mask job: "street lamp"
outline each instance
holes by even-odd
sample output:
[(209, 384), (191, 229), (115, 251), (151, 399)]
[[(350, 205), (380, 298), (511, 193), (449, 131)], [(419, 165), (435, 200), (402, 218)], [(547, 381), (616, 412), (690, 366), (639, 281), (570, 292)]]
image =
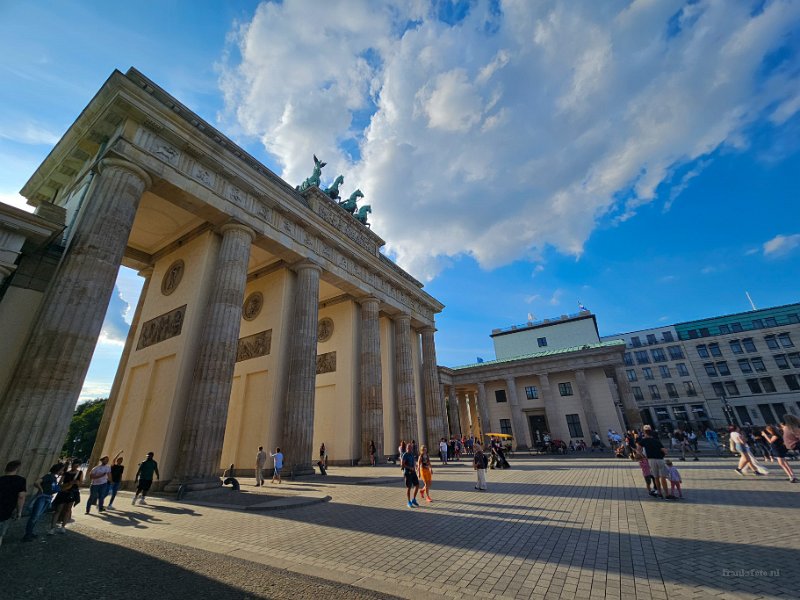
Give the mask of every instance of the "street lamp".
[(736, 424), (735, 420), (733, 416), (733, 412), (732, 408), (728, 402), (725, 392), (723, 391), (720, 396), (728, 425), (734, 425)]

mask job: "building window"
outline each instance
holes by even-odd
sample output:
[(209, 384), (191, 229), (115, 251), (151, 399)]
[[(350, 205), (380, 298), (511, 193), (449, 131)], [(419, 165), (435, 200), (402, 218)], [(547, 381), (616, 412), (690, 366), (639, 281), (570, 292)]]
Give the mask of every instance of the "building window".
[(653, 373), (651, 368), (649, 367), (645, 367), (641, 370), (643, 371), (643, 375), (645, 380), (650, 380), (654, 379)]
[(731, 328), (733, 332), (742, 332), (743, 328), (740, 322), (734, 322), (732, 323), (731, 324)]
[(708, 418), (705, 410), (703, 405), (691, 405), (691, 409), (693, 414), (695, 414), (697, 418), (702, 420)]
[(800, 368), (800, 353), (790, 353), (789, 355), (788, 353), (788, 358), (793, 367), (798, 368)]
[(707, 374), (708, 375), (713, 377), (718, 375), (717, 374), (716, 368), (714, 364), (715, 363), (704, 363), (704, 367)]
[(743, 338), (742, 340), (742, 344), (744, 348), (747, 352), (756, 352), (757, 350), (752, 338)]
[(758, 372), (766, 372), (766, 368), (763, 361), (760, 357), (753, 357), (751, 361), (753, 368)]
[(777, 327), (777, 322), (775, 317), (769, 317), (765, 319), (765, 323), (767, 327)]
[(653, 334), (647, 334), (647, 339), (648, 345), (653, 345), (658, 343), (655, 335)]
[(731, 333), (730, 327), (727, 325), (720, 325), (719, 328), (720, 334), (727, 334)]
[(781, 354), (779, 355), (774, 355), (774, 359), (779, 369), (789, 369), (789, 363), (785, 354)]
[(763, 328), (764, 324), (762, 319), (753, 319), (752, 322), (752, 327), (755, 329), (759, 328)]
[(763, 393), (758, 381), (758, 379), (747, 379), (746, 381), (750, 390), (750, 392), (754, 394), (758, 394)]
[(660, 371), (660, 377), (666, 379), (671, 378), (671, 374), (670, 369), (667, 365), (662, 365), (659, 367)]
[(512, 431), (511, 423), (510, 419), (500, 419), (500, 424), (501, 434), (512, 435)]
[(679, 360), (684, 358), (683, 352), (680, 346), (669, 346), (667, 348), (669, 355), (672, 360)]
[(536, 387), (537, 386), (528, 386), (524, 388), (525, 390), (527, 400), (528, 399), (538, 399), (538, 391)]
[(713, 381), (712, 386), (715, 396), (720, 397), (725, 396), (725, 390), (723, 384), (720, 382), (714, 382)]
[(672, 342), (675, 340), (671, 331), (665, 331), (663, 332), (662, 333), (662, 338), (664, 342)]
[(766, 343), (768, 348), (771, 349), (777, 349), (780, 347), (775, 335), (769, 335), (764, 337)]
[(774, 393), (777, 391), (775, 386), (771, 377), (761, 377), (760, 381), (763, 388), (766, 393)]
[(707, 328), (700, 328), (699, 331), (701, 337), (706, 337), (710, 336), (710, 330)]
[(688, 415), (686, 410), (684, 406), (678, 405), (680, 406), (673, 406), (672, 410), (676, 420), (680, 422), (688, 422)]
[(709, 354), (707, 346), (705, 344), (701, 344), (696, 346), (697, 352), (700, 358), (709, 358)]
[(649, 364), (650, 360), (647, 351), (635, 351), (635, 355), (637, 364), (641, 365), (642, 364)]
[(726, 361), (720, 361), (716, 363), (716, 366), (718, 370), (720, 375), (725, 376), (726, 376), (730, 375), (730, 371)]
[(753, 369), (752, 368), (748, 359), (739, 359), (738, 362), (739, 367), (742, 373), (751, 373)]
[(661, 398), (660, 392), (657, 385), (650, 385), (649, 387), (648, 385), (649, 392), (652, 399), (653, 400), (660, 400)]
[(641, 388), (637, 386), (631, 386), (631, 389), (635, 400), (640, 401), (644, 400), (644, 397)]
[(624, 364), (627, 366), (633, 366), (634, 362), (632, 356), (630, 352), (626, 352), (624, 355)]
[(666, 407), (656, 407), (655, 410), (656, 416), (659, 422), (665, 421), (667, 422), (671, 420), (668, 412)]
[(789, 333), (782, 333), (778, 335), (778, 340), (781, 346), (785, 348), (795, 347), (794, 346)]
[(696, 329), (691, 329), (687, 331), (688, 337), (691, 339), (696, 339), (699, 337), (698, 333)]
[(685, 381), (684, 383), (686, 394), (689, 396), (696, 396), (697, 394), (694, 384), (692, 381)]
[(560, 396), (573, 396), (573, 391), (572, 386), (570, 382), (567, 382), (558, 384)]
[(712, 343), (708, 345), (708, 349), (711, 355), (715, 357), (721, 357), (722, 355), (718, 343)]
[(665, 362), (667, 359), (666, 354), (663, 349), (659, 348), (651, 349), (651, 354), (654, 362)]
[(728, 381), (724, 383), (727, 394), (730, 396), (736, 396), (740, 395), (739, 392), (738, 387), (735, 381)]
[(631, 339), (631, 343), (633, 347), (641, 347), (641, 341), (639, 337), (637, 336), (632, 336)]
[(788, 375), (784, 375), (784, 379), (790, 391), (796, 391), (800, 390), (800, 381), (798, 381), (798, 376), (794, 374), (790, 374)]
[(795, 324), (800, 323), (800, 315), (799, 315), (795, 313), (793, 313), (786, 315), (787, 321), (787, 322), (791, 324)]
[(689, 372), (688, 369), (684, 363), (677, 363), (676, 366), (677, 371), (679, 375), (680, 376), (685, 377), (689, 376)]
[(743, 353), (743, 349), (741, 344), (739, 340), (731, 340), (729, 343), (731, 351), (735, 354), (741, 354)]
[(546, 347), (547, 345), (547, 341), (546, 337), (539, 337), (541, 338), (537, 338), (537, 343), (539, 347)]
[(500, 403), (505, 402), (507, 402), (506, 391), (501, 389), (502, 390), (495, 390), (495, 394), (496, 402)]
[(571, 439), (572, 438), (582, 438), (583, 434), (579, 416), (578, 414), (567, 414), (566, 419)]
[(633, 369), (627, 369), (626, 372), (627, 379), (629, 382), (633, 382), (637, 381), (637, 375), (635, 370)]
[(671, 398), (678, 398), (679, 394), (676, 387), (674, 383), (667, 383), (666, 386), (667, 393), (670, 399)]

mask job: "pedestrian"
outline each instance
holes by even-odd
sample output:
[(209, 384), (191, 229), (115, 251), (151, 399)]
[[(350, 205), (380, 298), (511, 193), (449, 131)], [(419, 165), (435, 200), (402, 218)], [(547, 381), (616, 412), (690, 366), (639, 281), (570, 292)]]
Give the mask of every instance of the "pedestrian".
[(22, 463), (18, 460), (12, 460), (5, 467), (4, 475), (0, 477), (0, 546), (12, 520), (16, 520), (21, 517), (23, 508), (25, 502), (27, 485), (26, 479), (17, 473)]
[(439, 449), (440, 459), (443, 464), (447, 464), (448, 449), (448, 445), (445, 438), (441, 438), (439, 444)]
[[(664, 461), (667, 468), (668, 477), (671, 486), (670, 495), (677, 498), (682, 499), (681, 481), (682, 482), (680, 474), (676, 467), (674, 467), (671, 460), (668, 459)], [(677, 489), (677, 496), (674, 494)]]
[(135, 494), (131, 504), (136, 505), (136, 500), (141, 496), (139, 503), (141, 505), (147, 505), (146, 496), (152, 485), (154, 474), (156, 478), (160, 479), (157, 461), (154, 460), (154, 454), (152, 451), (147, 453), (146, 458), (139, 466), (135, 478), (137, 485)]
[(698, 437), (696, 433), (691, 429), (688, 433), (687, 438), (695, 453), (699, 452), (698, 443)]
[(79, 468), (81, 463), (79, 460), (73, 460), (68, 471), (63, 474), (59, 486), (60, 490), (57, 493), (52, 503), (53, 510), (54, 510), (50, 528), (47, 534), (52, 535), (57, 531), (62, 534), (66, 533), (66, 526), (71, 520), (73, 507), (78, 505), (80, 501), (79, 485), (82, 478), (82, 474)]
[(279, 447), (277, 447), (275, 453), (270, 455), (274, 460), (274, 470), (272, 479), (270, 483), (275, 483), (276, 478), (279, 485), (281, 482), (281, 470), (283, 466), (284, 456)]
[(800, 419), (790, 414), (783, 415), (783, 419), (781, 426), (783, 440), (787, 450), (800, 453)]
[(427, 502), (432, 502), (432, 499), (430, 495), (430, 489), (432, 478), (432, 466), (428, 451), (426, 446), (422, 446), (420, 455), (417, 461), (417, 474), (422, 483), (420, 487), (422, 497), (426, 499)]
[(739, 426), (733, 425), (729, 438), (735, 452), (739, 453), (740, 457), (738, 465), (734, 470), (740, 475), (744, 475), (744, 468), (750, 468), (755, 475), (761, 475), (758, 467), (743, 436), (742, 431)]
[(674, 434), (678, 444), (678, 448), (681, 453), (680, 461), (685, 461), (687, 451), (691, 453), (694, 461), (698, 461), (699, 459), (691, 444), (691, 441), (689, 437), (682, 429), (678, 428)]
[(328, 461), (328, 456), (325, 444), (323, 442), (320, 447), (319, 454), (319, 460), (323, 467), (327, 469)]
[(784, 471), (787, 475), (791, 483), (795, 483), (797, 480), (791, 467), (786, 460), (788, 453), (785, 443), (778, 431), (773, 425), (768, 425), (762, 433), (762, 435), (767, 443), (769, 444), (771, 453), (776, 459), (778, 464)]
[[(406, 447), (405, 451), (401, 456), (401, 468), (403, 472), (406, 487), (407, 505), (410, 508), (418, 507), (417, 496), (419, 492), (419, 479), (416, 473), (415, 457), (413, 453), (413, 446), (410, 442)], [(411, 492), (412, 488), (414, 489), (413, 498)]]
[(654, 479), (655, 486), (659, 496), (666, 499), (675, 499), (668, 491), (667, 479), (668, 475), (664, 458), (667, 452), (659, 440), (656, 438), (652, 429), (646, 426), (644, 432), (644, 437), (637, 441), (637, 445), (644, 453), (647, 456), (651, 474)]
[(111, 498), (107, 506), (108, 509), (113, 508), (113, 503), (121, 486), (123, 473), (124, 472), (123, 459), (120, 455), (122, 452), (121, 450), (115, 457), (110, 468), (111, 468), (109, 491)]
[(654, 478), (651, 473), (648, 460), (644, 452), (634, 450), (633, 452), (637, 459), (645, 481), (647, 489), (649, 495), (654, 496), (658, 495), (654, 485)]
[(602, 442), (599, 435), (595, 430), (591, 434), (592, 441), (591, 448), (591, 452), (594, 452), (595, 449), (602, 452), (603, 448)]
[(370, 463), (372, 467), (376, 466), (376, 449), (375, 444), (373, 440), (370, 440), (369, 445), (369, 449)]
[(37, 537), (34, 531), (36, 524), (42, 515), (51, 508), (53, 496), (59, 490), (58, 485), (58, 478), (64, 470), (65, 466), (61, 463), (57, 463), (51, 467), (48, 473), (43, 476), (40, 481), (33, 483), (37, 493), (30, 507), (30, 514), (26, 526), (25, 536), (23, 537), (23, 541), (31, 541)]
[(400, 461), (403, 454), (405, 453), (406, 449), (406, 442), (402, 439), (398, 447), (397, 460)]
[(266, 462), (267, 454), (264, 450), (263, 446), (259, 446), (255, 462), (255, 479), (256, 481), (255, 486), (258, 487), (263, 486), (264, 480), (264, 470)]
[(721, 452), (721, 447), (719, 443), (719, 437), (716, 431), (712, 428), (708, 427), (705, 432), (705, 437), (707, 441), (711, 446), (717, 453), (719, 455)]
[(89, 497), (87, 501), (85, 514), (90, 514), (90, 507), (97, 502), (99, 512), (104, 512), (104, 500), (108, 493), (111, 469), (108, 456), (104, 456), (100, 458), (100, 463), (90, 471), (89, 475), (91, 480)]
[(480, 443), (475, 442), (474, 446), (473, 463), (473, 468), (476, 472), (477, 478), (477, 484), (474, 488), (481, 491), (487, 491), (486, 475), (486, 471), (488, 464), (488, 460), (485, 455), (482, 447)]

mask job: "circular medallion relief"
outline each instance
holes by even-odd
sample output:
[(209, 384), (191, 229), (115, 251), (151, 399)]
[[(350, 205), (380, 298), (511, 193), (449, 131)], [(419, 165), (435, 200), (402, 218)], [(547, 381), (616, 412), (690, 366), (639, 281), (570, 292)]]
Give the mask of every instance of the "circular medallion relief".
[(180, 259), (171, 264), (164, 275), (161, 286), (161, 290), (163, 295), (167, 296), (174, 292), (181, 280), (184, 273), (185, 265), (184, 260)]
[(247, 297), (243, 306), (243, 318), (248, 321), (252, 321), (260, 314), (263, 304), (263, 295), (259, 292), (254, 292)]
[(326, 317), (320, 320), (318, 324), (318, 342), (322, 343), (328, 341), (332, 337), (334, 330), (334, 324), (332, 319)]

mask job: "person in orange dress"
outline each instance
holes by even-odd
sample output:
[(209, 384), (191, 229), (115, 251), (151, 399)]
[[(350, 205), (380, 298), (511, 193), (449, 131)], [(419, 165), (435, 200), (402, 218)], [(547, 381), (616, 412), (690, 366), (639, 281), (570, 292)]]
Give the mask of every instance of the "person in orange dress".
[(432, 464), (426, 446), (422, 446), (420, 455), (417, 462), (417, 470), (419, 479), (423, 481), (424, 487), (421, 491), (422, 496), (426, 499), (427, 502), (432, 502), (432, 499), (430, 495), (430, 490), (432, 478)]

